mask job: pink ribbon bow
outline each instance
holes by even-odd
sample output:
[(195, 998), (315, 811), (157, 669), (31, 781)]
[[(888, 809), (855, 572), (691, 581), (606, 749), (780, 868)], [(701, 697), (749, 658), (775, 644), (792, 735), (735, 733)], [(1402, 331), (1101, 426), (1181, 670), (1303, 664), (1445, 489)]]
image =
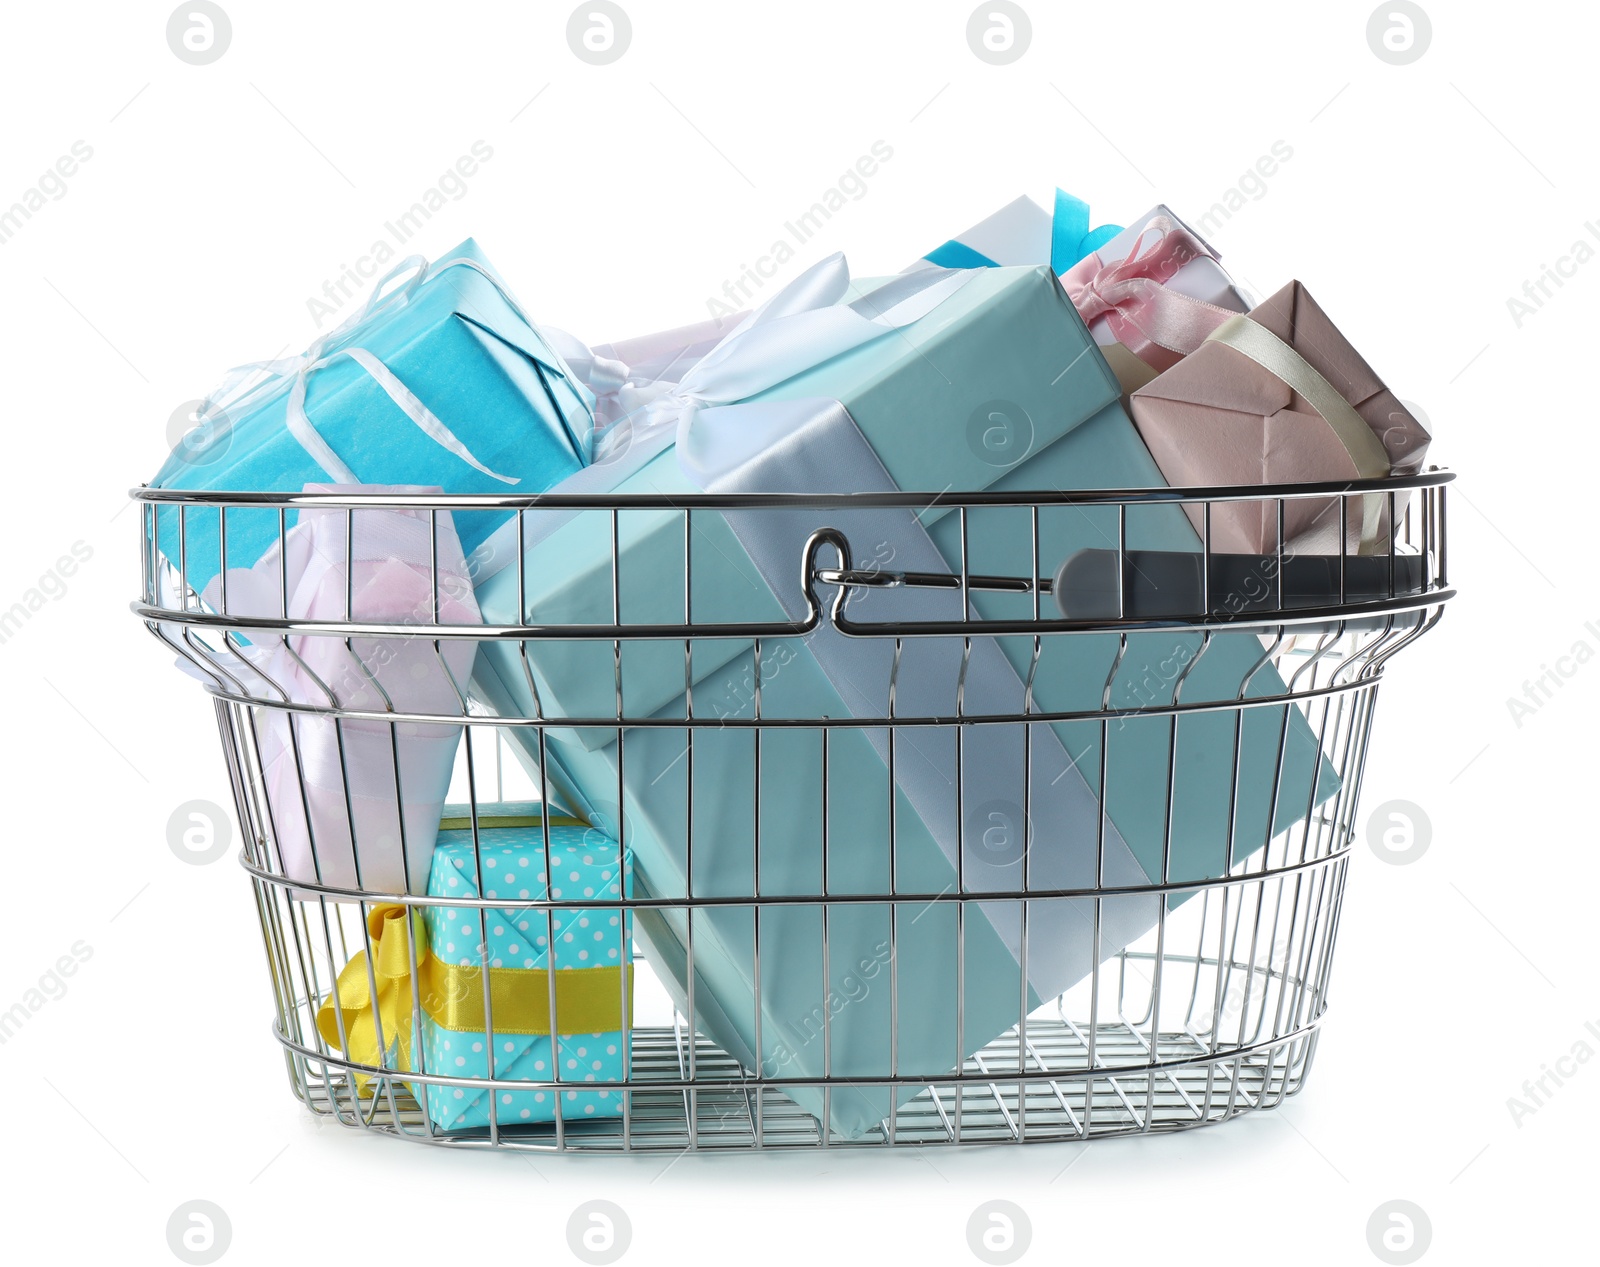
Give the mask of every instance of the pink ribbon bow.
[(1087, 325), (1103, 317), (1116, 340), (1157, 371), (1163, 371), (1200, 346), (1214, 329), (1236, 313), (1180, 293), (1165, 285), (1184, 265), (1197, 258), (1216, 258), (1212, 251), (1189, 231), (1166, 216), (1156, 216), (1143, 228), (1127, 258), (1107, 265), (1098, 253), (1089, 255), (1060, 278), (1070, 299)]

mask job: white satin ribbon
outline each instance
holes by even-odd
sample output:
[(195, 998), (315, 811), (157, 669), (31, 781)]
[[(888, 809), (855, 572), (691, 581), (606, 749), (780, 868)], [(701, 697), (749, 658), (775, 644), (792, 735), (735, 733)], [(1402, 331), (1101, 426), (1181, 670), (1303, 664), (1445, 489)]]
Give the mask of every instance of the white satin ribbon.
[(851, 282), (846, 258), (837, 252), (809, 268), (749, 316), (675, 384), (654, 384), (637, 392), (638, 407), (601, 435), (595, 449), (597, 464), (607, 464), (624, 454), (640, 463), (675, 441), (683, 472), (699, 487), (772, 441), (796, 415), (793, 402), (748, 404), (742, 402), (831, 358), (922, 318), (974, 276), (965, 270), (930, 270), (897, 279), (853, 304), (842, 303)]
[[(431, 266), (421, 254), (405, 258), (378, 280), (365, 303), (340, 325), (322, 335), (298, 355), (236, 366), (202, 403), (197, 415), (203, 424), (227, 412), (242, 413), (261, 404), (281, 391), (288, 391), (285, 422), (290, 433), (331, 480), (341, 483), (360, 483), (360, 478), (331, 448), (312, 423), (304, 407), (310, 375), (345, 356), (355, 361), (415, 425), (442, 447), (486, 475), (510, 486), (520, 483), (520, 478), (500, 474), (480, 462), (450, 429), (374, 355), (364, 348), (342, 346), (344, 340), (373, 315), (407, 305), (424, 281), (454, 267), (465, 267), (485, 277), (517, 315), (532, 327), (532, 321), (496, 275), (479, 262), (463, 256), (452, 257)], [(402, 286), (386, 291), (391, 282), (409, 272), (415, 274)]]
[[(838, 401), (816, 397), (784, 401), (747, 400), (831, 358), (918, 321), (980, 274), (975, 270), (926, 269), (900, 276), (849, 304), (843, 302), (851, 284), (846, 256), (837, 252), (811, 266), (743, 320), (677, 382), (638, 382), (624, 364), (552, 340), (552, 346), (593, 385), (611, 379), (619, 401), (627, 400), (633, 407), (598, 437), (594, 462), (548, 490), (554, 494), (596, 494), (610, 491), (672, 444), (685, 477), (701, 490), (795, 434), (821, 411), (844, 410)], [(498, 529), (474, 554), (474, 574), (479, 584), (514, 561), (515, 523)], [(522, 549), (532, 548), (577, 512), (526, 516)]]
[[(673, 443), (684, 478), (706, 492), (777, 493), (896, 492), (895, 483), (841, 401), (820, 396), (753, 402), (746, 398), (925, 316), (981, 271), (916, 269), (848, 305), (849, 270), (842, 254), (815, 264), (747, 318), (675, 383), (640, 381), (630, 367), (553, 343), (578, 374), (599, 391), (632, 392), (641, 406), (607, 430), (597, 446), (597, 464), (576, 472), (551, 492), (608, 492)], [(1050, 726), (1032, 726), (1030, 769), (1023, 726), (989, 726), (958, 768), (952, 730), (906, 732), (895, 781), (953, 868), (963, 867), (969, 891), (1006, 891), (1021, 888), (1022, 859), (991, 862), (976, 839), (961, 832), (955, 771), (962, 768), (968, 805), (996, 798), (1018, 807), (1016, 831), (1024, 799), (1047, 834), (1033, 843), (1029, 882), (1047, 887), (1089, 887), (1095, 880), (1096, 841), (1105, 839), (1104, 877), (1108, 883), (1139, 885), (1149, 880)], [(893, 543), (895, 568), (949, 573), (949, 566), (911, 509), (873, 508), (829, 511), (769, 507), (726, 512), (729, 525), (785, 611), (798, 620), (807, 609), (798, 566), (811, 531), (825, 521), (857, 544)], [(1022, 711), (1025, 686), (994, 640), (922, 639), (904, 650), (897, 704), (906, 710), (941, 716), (955, 710), (950, 690), (960, 675), (966, 712), (978, 716)], [(892, 638), (849, 638), (824, 621), (805, 642), (851, 713), (881, 716), (896, 656)], [(1041, 998), (1057, 994), (1093, 966), (1094, 925), (1074, 902), (1029, 911), (1038, 937), (1027, 953), (1030, 981)], [(1125, 946), (1154, 924), (1158, 903), (1143, 896), (1103, 902), (1101, 932), (1108, 945)], [(941, 590), (898, 590), (893, 612), (902, 620), (957, 619), (964, 613), (960, 594)], [(473, 571), (478, 584), (515, 558), (514, 524), (492, 538)], [(1021, 961), (1021, 921), (1014, 903), (981, 908), (1013, 955)], [(538, 543), (578, 512), (548, 512), (527, 518), (523, 549)], [(887, 763), (887, 741), (880, 727), (865, 732)]]
[[(814, 265), (747, 318), (675, 383), (640, 381), (630, 367), (553, 344), (596, 391), (632, 392), (642, 405), (601, 435), (596, 462), (556, 486), (555, 493), (608, 492), (673, 443), (684, 478), (706, 492), (771, 493), (896, 492), (894, 481), (842, 402), (825, 396), (750, 402), (746, 398), (925, 316), (981, 271), (917, 269), (846, 305), (850, 274), (842, 254)], [(1141, 885), (1149, 880), (1051, 727), (991, 726), (958, 766), (952, 730), (913, 729), (904, 735), (894, 779), (952, 867), (963, 867), (969, 891), (1006, 891), (1021, 888), (1022, 858), (995, 863), (960, 825), (956, 770), (962, 770), (968, 806), (997, 798), (1019, 811), (1009, 829), (1020, 832), (1023, 801), (1045, 834), (1033, 843), (1027, 878), (1042, 887), (1089, 887), (1095, 882), (1096, 844), (1103, 838), (1106, 883)], [(961, 678), (965, 711), (976, 716), (1021, 712), (1025, 686), (994, 639), (920, 639), (897, 656), (892, 638), (849, 638), (824, 621), (805, 642), (852, 715), (882, 716), (897, 657), (905, 662), (896, 703), (905, 710), (941, 716), (954, 711), (953, 684)], [(895, 568), (950, 573), (915, 511), (890, 507), (831, 511), (767, 507), (726, 513), (730, 527), (786, 612), (798, 620), (807, 609), (798, 564), (811, 531), (826, 521), (859, 546), (892, 543)], [(1037, 937), (1027, 953), (1029, 979), (1040, 997), (1050, 997), (1078, 981), (1093, 965), (1094, 924), (1076, 903), (1056, 903), (1028, 913)], [(1157, 900), (1137, 895), (1102, 902), (1100, 932), (1108, 946), (1123, 947), (1154, 925)], [(961, 594), (943, 590), (904, 590), (892, 606), (901, 620), (953, 619), (964, 614)], [(478, 584), (515, 558), (515, 525), (509, 525), (488, 542), (473, 571)], [(1020, 963), (1021, 917), (1013, 903), (979, 908)], [(547, 512), (528, 518), (522, 546), (529, 549), (578, 512)], [(886, 731), (868, 727), (866, 734), (887, 763)]]
[[(545, 327), (542, 331), (547, 341), (572, 371), (576, 379), (592, 396), (597, 431), (639, 410), (677, 381), (677, 377), (653, 376), (624, 360), (602, 355), (568, 332), (557, 328)], [(668, 341), (668, 334), (659, 337)]]
[[(990, 724), (971, 733), (960, 755), (952, 727), (907, 727), (897, 735), (894, 782), (970, 893), (1017, 891), (1028, 885), (1044, 888), (1093, 888), (1099, 852), (1103, 884), (1137, 886), (1151, 882), (1050, 724)], [(825, 619), (804, 641), (852, 716), (883, 717), (891, 701), (903, 716), (948, 716), (960, 709), (969, 717), (1021, 714), (1027, 705), (1027, 688), (994, 637), (907, 638), (846, 636)], [(950, 575), (951, 569), (914, 509), (880, 508), (819, 510), (767, 507), (725, 512), (729, 525), (789, 617), (800, 620), (808, 610), (798, 564), (812, 531), (825, 524), (841, 531), (856, 549), (889, 546), (894, 569)], [(739, 493), (887, 493), (899, 490), (843, 405), (831, 401), (832, 408), (813, 409), (800, 430), (710, 482), (707, 491)], [(1094, 964), (1095, 924), (1079, 902), (1039, 902), (1029, 908), (1031, 934), (1025, 956), (1018, 903), (998, 902), (978, 905), (1019, 965), (1026, 959), (1030, 983), (1040, 998), (1054, 997), (1080, 980)], [(906, 588), (874, 595), (885, 629), (905, 623), (972, 618), (958, 590)], [(1130, 944), (1155, 924), (1159, 905), (1151, 896), (1121, 896), (1100, 901), (1100, 934), (1107, 954)], [(1006, 830), (1022, 833), (1024, 804), (1034, 830), (1029, 849), (995, 860), (985, 848), (986, 818), (974, 831), (973, 807), (995, 807), (1007, 817)], [(873, 726), (862, 731), (888, 768), (891, 761), (887, 728)]]

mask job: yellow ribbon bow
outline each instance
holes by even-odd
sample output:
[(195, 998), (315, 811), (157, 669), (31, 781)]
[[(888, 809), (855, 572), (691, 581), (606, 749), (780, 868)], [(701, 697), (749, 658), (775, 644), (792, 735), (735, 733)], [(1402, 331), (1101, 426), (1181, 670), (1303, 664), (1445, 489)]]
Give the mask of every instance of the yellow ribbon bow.
[[(332, 1049), (342, 1050), (355, 1063), (412, 1072), (412, 1044), (416, 1014), (414, 982), (422, 982), (421, 1008), (436, 1025), (455, 1032), (483, 1033), (491, 1015), (496, 1033), (527, 1035), (598, 1033), (632, 1028), (633, 965), (617, 965), (551, 973), (546, 969), (488, 968), (487, 1000), (482, 969), (469, 964), (445, 965), (432, 954), (420, 910), (412, 918), (417, 974), (413, 976), (404, 925), (406, 906), (383, 903), (372, 908), (366, 921), (372, 948), (371, 973), (367, 951), (358, 952), (341, 971), (334, 990), (318, 1009), (317, 1028)], [(357, 1073), (357, 1090), (365, 1093), (370, 1076)], [(397, 1048), (397, 1060), (390, 1066), (385, 1059), (390, 1048)], [(341, 1042), (339, 1023), (342, 1014), (345, 1042)]]
[[(370, 976), (368, 951), (356, 953), (339, 974), (335, 990), (323, 1003), (317, 1015), (317, 1028), (332, 1048), (342, 1049), (353, 1062), (383, 1068), (388, 1050), (398, 1044), (397, 1069), (411, 1069), (414, 1004), (412, 962), (405, 929), (407, 907), (396, 904), (374, 905), (366, 921), (371, 944)], [(427, 962), (427, 933), (419, 914), (411, 921), (418, 964)], [(365, 1091), (369, 1077), (357, 1074), (357, 1090)], [(340, 1025), (342, 1013), (345, 1041), (341, 1042)]]

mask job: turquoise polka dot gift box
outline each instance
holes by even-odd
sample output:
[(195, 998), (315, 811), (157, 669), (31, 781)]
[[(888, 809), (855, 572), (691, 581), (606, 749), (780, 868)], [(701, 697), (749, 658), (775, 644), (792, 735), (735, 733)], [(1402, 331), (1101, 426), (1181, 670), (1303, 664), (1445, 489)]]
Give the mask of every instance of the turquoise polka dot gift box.
[[(615, 907), (581, 905), (585, 900), (618, 901), (631, 894), (631, 861), (610, 836), (570, 818), (540, 821), (538, 805), (507, 805), (479, 811), (477, 846), (463, 808), (447, 807), (433, 858), (428, 891), (430, 899), (506, 898), (506, 907), (429, 905), (422, 912), (430, 963), (422, 971), (420, 1071), (447, 1077), (573, 1084), (498, 1091), (436, 1083), (413, 1086), (436, 1128), (453, 1132), (489, 1127), (492, 1103), (499, 1127), (555, 1122), (558, 1094), (563, 1121), (622, 1116), (622, 1091), (604, 1088), (625, 1078), (632, 995), (632, 918)], [(572, 904), (559, 906), (522, 905), (547, 901)]]

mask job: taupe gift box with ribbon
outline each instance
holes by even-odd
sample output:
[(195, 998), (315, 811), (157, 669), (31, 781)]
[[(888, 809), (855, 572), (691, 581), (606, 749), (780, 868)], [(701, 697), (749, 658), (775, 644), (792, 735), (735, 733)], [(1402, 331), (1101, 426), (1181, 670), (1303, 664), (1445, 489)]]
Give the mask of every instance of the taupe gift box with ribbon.
[[(1246, 314), (1228, 319), (1196, 350), (1132, 394), (1130, 413), (1167, 481), (1173, 486), (1281, 484), (1364, 479), (1419, 471), (1431, 437), (1348, 342), (1302, 284), (1295, 280)], [(1345, 549), (1369, 554), (1388, 549), (1388, 498), (1382, 494), (1359, 498), (1284, 501), (1285, 548), (1298, 538), (1326, 540), (1322, 553), (1337, 551), (1337, 532), (1320, 532), (1345, 504)], [(1213, 503), (1210, 519), (1210, 546), (1216, 552), (1258, 554), (1274, 552), (1278, 545), (1277, 501)], [(1202, 529), (1202, 511), (1187, 508), (1198, 532)]]

